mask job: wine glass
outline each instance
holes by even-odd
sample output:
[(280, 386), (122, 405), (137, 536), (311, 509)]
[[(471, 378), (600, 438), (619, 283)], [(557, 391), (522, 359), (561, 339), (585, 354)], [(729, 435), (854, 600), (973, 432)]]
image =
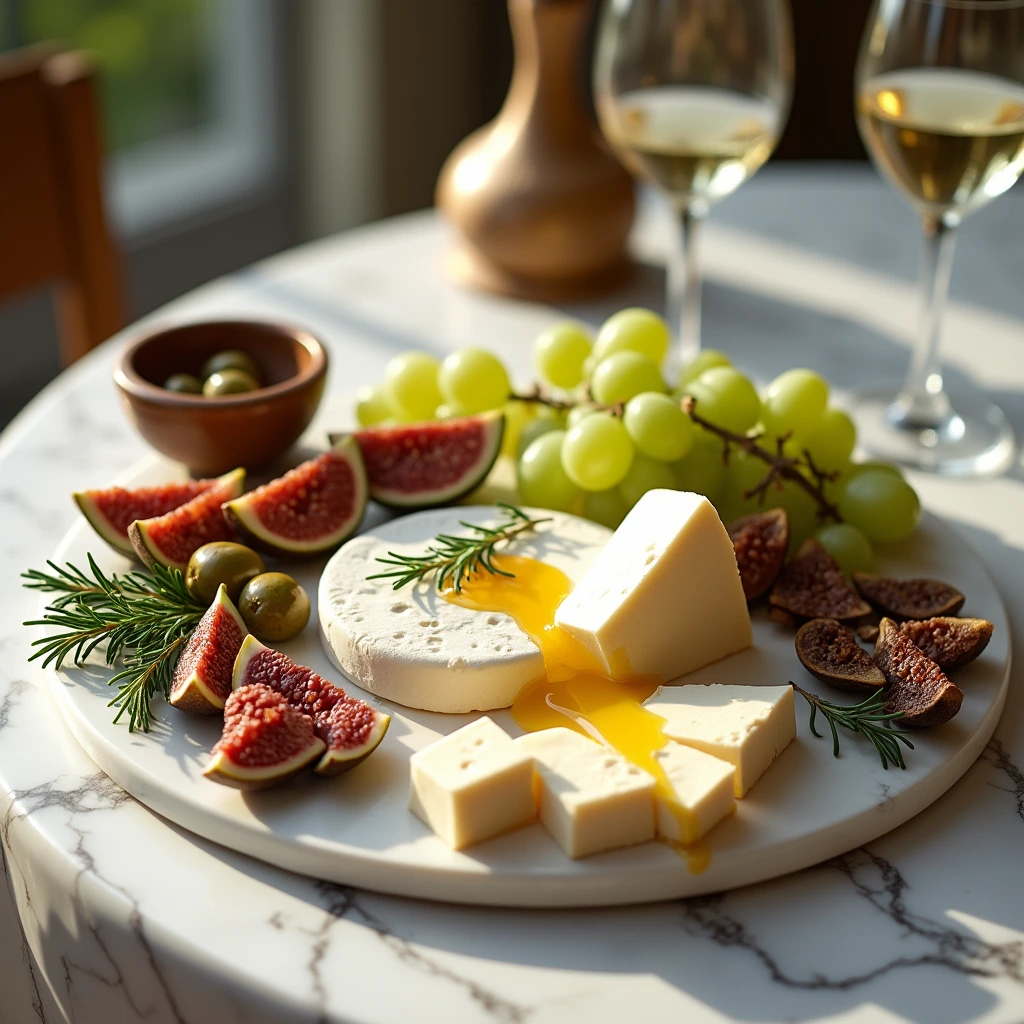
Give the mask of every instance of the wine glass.
[(679, 340), (677, 356), (685, 366), (700, 351), (701, 279), (698, 258), (698, 225), (713, 204), (736, 190), (768, 159), (786, 122), (792, 90), (792, 41), (788, 0), (605, 0), (600, 18), (594, 76), (597, 111), (604, 135), (629, 168), (665, 192), (678, 216), (678, 249), (667, 265), (667, 315)]
[(1007, 191), (1024, 171), (1024, 0), (876, 0), (863, 40), (856, 75), (856, 110), (860, 133), (877, 168), (911, 201), (922, 219), (924, 231), (923, 306), (918, 336), (902, 391), (882, 390), (860, 394), (856, 408), (861, 443), (875, 454), (940, 473), (965, 475), (1002, 470), (1014, 456), (1014, 436), (1004, 414), (976, 392), (946, 394), (939, 357), (940, 331), (953, 258), (955, 231), (965, 216)]

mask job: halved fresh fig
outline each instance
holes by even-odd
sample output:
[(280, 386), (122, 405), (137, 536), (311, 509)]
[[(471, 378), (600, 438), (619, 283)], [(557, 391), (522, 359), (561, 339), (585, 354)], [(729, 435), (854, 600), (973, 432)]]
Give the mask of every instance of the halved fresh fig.
[(874, 644), (877, 641), (879, 633), (879, 629), (877, 625), (872, 623), (865, 623), (857, 627), (856, 632), (858, 637), (865, 642)]
[(958, 714), (964, 695), (946, 676), (940, 667), (920, 650), (891, 618), (882, 618), (879, 637), (874, 654), (874, 660), (884, 674), (889, 685), (889, 698), (886, 708), (887, 713), (899, 713), (902, 717), (896, 721), (897, 727), (906, 726), (916, 728), (927, 727), (945, 723)]
[(733, 521), (727, 528), (734, 547), (744, 593), (748, 602), (753, 601), (768, 591), (782, 569), (789, 541), (789, 526), (787, 512), (780, 507), (750, 514)]
[(267, 685), (251, 684), (230, 693), (225, 704), (223, 733), (203, 774), (215, 781), (241, 789), (263, 789), (281, 783), (308, 766), (323, 755), (326, 745), (315, 733), (312, 718), (291, 705), (286, 698)]
[(853, 582), (859, 593), (883, 614), (897, 621), (929, 619), (935, 617), (956, 615), (964, 604), (965, 596), (955, 588), (942, 581), (921, 578), (900, 580), (856, 571), (853, 575)]
[(359, 447), (350, 436), (338, 441), (330, 451), (304, 463), (275, 480), (225, 504), (223, 514), (243, 538), (254, 547), (279, 555), (312, 556), (336, 547), (354, 532), (362, 518), (367, 500), (367, 480)]
[(932, 660), (945, 672), (960, 668), (977, 658), (988, 645), (994, 628), (990, 621), (978, 618), (936, 617), (927, 620), (905, 621), (900, 628), (926, 656)]
[(245, 469), (237, 469), (217, 479), (215, 485), (178, 508), (158, 517), (135, 521), (129, 526), (128, 534), (135, 551), (148, 567), (158, 564), (184, 572), (191, 555), (200, 547), (208, 542), (235, 539), (234, 531), (221, 512), (221, 504), (241, 495), (244, 487)]
[(356, 432), (353, 436), (361, 449), (366, 468), (371, 498), (384, 505), (406, 509), (427, 508), (454, 502), (477, 487), (487, 476), (500, 452), (504, 428), (504, 413), (496, 410), (475, 416), (436, 421), (367, 428)]
[(820, 680), (842, 689), (876, 691), (886, 685), (886, 677), (867, 652), (858, 644), (852, 630), (833, 619), (814, 619), (804, 624), (796, 634), (795, 645), (798, 658), (807, 671)]
[(828, 618), (840, 621), (857, 619), (870, 613), (871, 608), (849, 585), (836, 560), (812, 537), (803, 543), (794, 557), (782, 570), (773, 587), (769, 597), (770, 605), (803, 619)]
[(375, 750), (386, 733), (391, 718), (321, 677), (308, 667), (297, 665), (282, 653), (267, 647), (250, 635), (245, 638), (234, 665), (233, 686), (237, 689), (256, 682), (265, 684), (285, 696), (292, 706), (300, 709), (312, 716), (316, 734), (326, 743), (327, 749), (314, 770), (321, 775), (335, 775), (355, 767)]
[(217, 479), (209, 479), (166, 484), (130, 489), (116, 486), (100, 490), (96, 489), (73, 493), (73, 497), (86, 519), (101, 538), (118, 551), (130, 557), (137, 556), (128, 536), (128, 528), (133, 522), (163, 515), (179, 507), (217, 484)]
[(225, 586), (221, 584), (211, 605), (192, 633), (175, 667), (170, 688), (169, 702), (180, 710), (195, 714), (214, 714), (222, 709), (231, 690), (233, 665), (248, 631), (241, 616), (229, 597)]

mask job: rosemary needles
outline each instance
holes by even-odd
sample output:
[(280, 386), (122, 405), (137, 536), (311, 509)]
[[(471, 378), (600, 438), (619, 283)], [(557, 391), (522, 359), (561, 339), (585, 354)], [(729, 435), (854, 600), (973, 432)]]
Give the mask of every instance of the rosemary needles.
[(415, 555), (404, 555), (389, 551), (385, 557), (378, 557), (376, 561), (395, 568), (368, 576), (367, 579), (394, 579), (393, 589), (397, 590), (413, 582), (436, 574), (435, 586), (440, 593), (449, 583), (458, 593), (467, 578), (476, 572), (483, 571), (507, 577), (515, 575), (493, 565), (495, 546), (533, 528), (540, 523), (547, 522), (548, 518), (531, 518), (520, 509), (505, 503), (497, 503), (504, 521), (492, 528), (461, 521), (459, 525), (470, 532), (466, 535), (438, 534), (423, 554)]
[(815, 727), (816, 715), (820, 712), (828, 723), (833, 739), (833, 755), (839, 757), (839, 736), (837, 727), (860, 733), (872, 744), (880, 757), (883, 770), (894, 764), (905, 770), (906, 765), (900, 743), (913, 750), (914, 746), (903, 732), (893, 728), (892, 722), (901, 717), (901, 713), (885, 713), (888, 698), (882, 690), (878, 690), (856, 705), (839, 705), (822, 699), (792, 683), (795, 691), (807, 701), (811, 709), (809, 726), (815, 737), (822, 737)]
[(118, 690), (108, 705), (118, 708), (115, 723), (127, 712), (130, 730), (148, 731), (153, 719), (150, 700), (159, 693), (167, 696), (177, 658), (206, 609), (188, 594), (182, 573), (156, 565), (152, 573), (136, 570), (122, 576), (104, 574), (90, 554), (88, 574), (69, 563), (64, 567), (48, 562), (51, 573), (32, 570), (22, 574), (27, 588), (58, 595), (46, 606), (42, 619), (28, 621), (24, 625), (48, 627), (51, 634), (32, 642), (38, 649), (30, 660), (42, 659), (43, 666), (61, 667), (67, 659), (80, 666), (100, 645), (105, 644), (104, 659), (111, 666), (120, 660), (122, 667), (108, 682)]

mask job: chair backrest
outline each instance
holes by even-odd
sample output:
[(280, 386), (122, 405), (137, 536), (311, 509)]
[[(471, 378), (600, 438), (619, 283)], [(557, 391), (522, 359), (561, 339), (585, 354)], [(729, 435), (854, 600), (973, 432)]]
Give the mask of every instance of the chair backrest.
[(126, 321), (121, 268), (105, 217), (102, 186), (103, 144), (94, 69), (84, 55), (42, 47), (0, 56), (0, 300), (50, 283), (57, 291), (62, 364), (67, 365), (120, 329)]

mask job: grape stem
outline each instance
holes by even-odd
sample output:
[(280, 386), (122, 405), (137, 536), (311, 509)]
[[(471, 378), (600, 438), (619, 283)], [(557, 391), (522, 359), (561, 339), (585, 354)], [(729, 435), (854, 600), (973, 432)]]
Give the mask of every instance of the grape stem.
[(579, 402), (558, 399), (544, 393), (538, 384), (535, 384), (532, 390), (526, 393), (518, 393), (514, 392), (509, 396), (509, 400), (542, 405), (558, 411), (571, 411)]
[[(716, 425), (703, 418), (695, 411), (696, 399), (691, 396), (683, 396), (681, 406), (695, 424), (721, 439), (723, 444), (723, 460), (727, 465), (733, 446), (766, 463), (770, 467), (761, 481), (742, 495), (745, 500), (757, 497), (762, 505), (770, 487), (780, 491), (784, 480), (794, 483), (810, 495), (816, 503), (819, 519), (842, 522), (838, 507), (825, 496), (823, 484), (838, 479), (838, 473), (822, 470), (815, 463), (810, 453), (804, 450), (799, 458), (783, 455), (783, 447), (789, 435), (776, 439), (777, 449), (774, 453), (758, 443), (761, 433), (739, 434)], [(813, 479), (808, 479), (804, 472), (808, 471)]]

